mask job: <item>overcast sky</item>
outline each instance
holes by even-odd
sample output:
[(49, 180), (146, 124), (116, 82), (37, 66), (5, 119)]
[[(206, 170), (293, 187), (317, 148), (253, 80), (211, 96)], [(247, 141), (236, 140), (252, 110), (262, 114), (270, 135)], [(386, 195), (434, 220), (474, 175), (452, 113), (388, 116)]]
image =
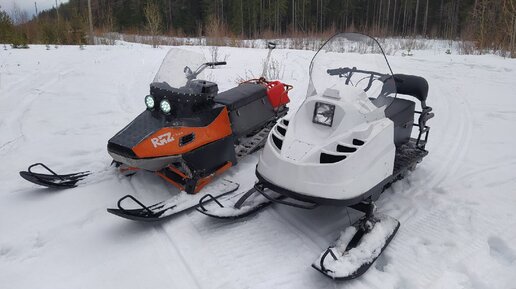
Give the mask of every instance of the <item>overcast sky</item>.
[[(14, 3), (23, 10), (27, 11), (31, 15), (35, 14), (35, 7), (34, 2), (37, 2), (38, 11), (49, 9), (55, 6), (55, 0), (0, 0), (1, 9), (11, 13)], [(69, 2), (66, 0), (58, 0), (58, 4)]]

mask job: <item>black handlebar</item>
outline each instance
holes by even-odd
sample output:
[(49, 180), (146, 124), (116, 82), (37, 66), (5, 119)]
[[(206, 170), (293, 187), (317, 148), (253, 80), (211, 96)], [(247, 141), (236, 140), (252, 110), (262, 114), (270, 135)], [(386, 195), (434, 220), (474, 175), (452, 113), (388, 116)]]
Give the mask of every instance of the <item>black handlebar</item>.
[(339, 75), (339, 77), (346, 77), (346, 84), (347, 84), (354, 73), (359, 73), (368, 74), (372, 77), (375, 76), (379, 76), (379, 77), (384, 79), (385, 80), (389, 78), (390, 74), (384, 74), (373, 71), (363, 70), (358, 69), (355, 67), (351, 68), (347, 67), (342, 67), (344, 68), (329, 69), (328, 68), (327, 73), (332, 76), (335, 75)]
[(347, 67), (343, 67), (345, 68), (328, 69), (327, 72), (330, 75), (343, 75), (350, 72), (353, 73), (361, 73), (374, 75), (379, 76), (385, 76), (389, 74), (384, 74), (373, 71), (363, 70), (358, 69), (355, 67), (351, 68)]
[(412, 75), (396, 74), (393, 75), (389, 74), (382, 74), (377, 72), (364, 70), (360, 70), (355, 67), (351, 68), (345, 67), (343, 68), (327, 69), (327, 73), (332, 76), (337, 75), (346, 79), (346, 84), (348, 84), (351, 78), (354, 73), (370, 74), (368, 86), (363, 90), (366, 91), (371, 87), (374, 76), (379, 76), (378, 81), (379, 80), (385, 83), (389, 80), (394, 79), (395, 88), (397, 93), (413, 96), (422, 102), (423, 107), (427, 107), (425, 103), (428, 93), (428, 82), (422, 77)]
[(385, 83), (391, 76), (388, 74), (384, 74), (373, 71), (363, 70), (358, 69), (355, 67), (351, 68), (347, 67), (343, 67), (341, 68), (331, 69), (327, 69), (327, 73), (332, 76), (337, 75), (341, 78), (345, 78), (345, 84), (348, 85), (354, 73), (359, 73), (368, 74), (369, 76), (369, 81), (366, 88), (364, 88), (364, 91), (368, 91), (372, 84), (375, 79), (374, 78), (375, 76), (380, 77), (377, 79)]
[(221, 62), (208, 62), (204, 64), (207, 66), (212, 66), (225, 65), (228, 63), (224, 61)]

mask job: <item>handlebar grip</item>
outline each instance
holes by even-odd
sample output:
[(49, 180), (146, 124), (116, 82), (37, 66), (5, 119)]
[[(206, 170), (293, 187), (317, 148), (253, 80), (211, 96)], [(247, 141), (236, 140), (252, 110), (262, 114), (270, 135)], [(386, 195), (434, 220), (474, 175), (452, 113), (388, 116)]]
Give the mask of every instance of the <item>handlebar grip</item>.
[(330, 75), (334, 75), (338, 74), (338, 70), (340, 69), (327, 69), (327, 73)]
[(224, 65), (228, 64), (224, 61), (222, 62), (208, 62), (204, 64), (204, 65), (212, 67), (213, 66)]
[(347, 73), (351, 71), (351, 69), (347, 67), (343, 67), (345, 68), (328, 69), (327, 68), (327, 73), (330, 75), (341, 75)]
[(342, 69), (340, 68), (336, 69), (328, 69), (327, 72), (329, 75), (339, 75), (343, 73)]

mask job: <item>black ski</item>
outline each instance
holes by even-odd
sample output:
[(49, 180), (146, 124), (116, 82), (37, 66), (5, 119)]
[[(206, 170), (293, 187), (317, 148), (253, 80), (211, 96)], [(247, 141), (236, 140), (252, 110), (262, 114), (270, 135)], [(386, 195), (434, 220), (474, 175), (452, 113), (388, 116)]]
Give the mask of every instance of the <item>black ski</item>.
[[(203, 188), (201, 192), (194, 194), (188, 194), (183, 191), (168, 199), (149, 206), (144, 205), (144, 204), (132, 195), (127, 195), (121, 198), (117, 203), (117, 208), (108, 208), (107, 211), (120, 217), (136, 221), (152, 222), (162, 220), (189, 209), (199, 206), (199, 200), (204, 198), (207, 195), (214, 195), (218, 197), (233, 193), (239, 188), (239, 184), (225, 179), (217, 180)], [(139, 208), (129, 209), (124, 207), (123, 202), (131, 199)]]
[(245, 204), (243, 203), (251, 197), (257, 197), (261, 196), (260, 194), (256, 195), (256, 190), (254, 187), (246, 192), (241, 192), (218, 197), (215, 197), (210, 194), (203, 197), (199, 202), (199, 204), (196, 210), (207, 216), (219, 219), (236, 219), (243, 218), (259, 211), (274, 203), (272, 201), (265, 198), (255, 199)]
[[(356, 278), (364, 274), (382, 253), (396, 234), (400, 226), (399, 221), (391, 217), (384, 215), (371, 215), (360, 219), (341, 233), (340, 238), (336, 241), (334, 245), (325, 250), (312, 265), (312, 267), (326, 276), (335, 280), (348, 280)], [(380, 235), (385, 242), (381, 243), (375, 242)], [(364, 252), (368, 252), (371, 254), (364, 257)], [(376, 226), (384, 226), (381, 228)]]
[[(76, 187), (78, 182), (86, 177), (92, 173), (88, 171), (60, 175), (56, 173), (48, 167), (42, 163), (36, 163), (28, 167), (27, 171), (19, 171), (20, 176), (26, 180), (35, 184), (51, 188), (63, 189)], [(45, 174), (32, 172), (32, 168), (36, 167), (40, 166), (47, 170), (51, 174)]]

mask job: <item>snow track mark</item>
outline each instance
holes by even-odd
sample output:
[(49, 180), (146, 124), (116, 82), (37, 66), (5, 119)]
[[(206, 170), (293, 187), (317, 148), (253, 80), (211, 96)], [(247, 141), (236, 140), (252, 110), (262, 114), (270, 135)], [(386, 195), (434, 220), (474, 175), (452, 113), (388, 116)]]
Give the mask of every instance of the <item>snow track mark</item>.
[[(429, 125), (434, 129), (440, 129), (445, 130), (438, 145), (430, 145), (431, 149), (428, 157), (432, 159), (432, 154), (445, 159), (438, 164), (441, 169), (433, 169), (430, 177), (425, 179), (423, 183), (425, 188), (432, 188), (437, 186), (456, 171), (462, 162), (469, 147), (473, 127), (471, 109), (457, 87), (454, 92), (446, 90), (439, 86), (435, 86), (431, 89), (436, 89), (437, 93), (431, 94), (437, 97), (437, 101), (445, 99), (446, 104), (440, 106), (447, 111), (435, 111), (436, 117), (429, 121)], [(433, 125), (432, 121), (438, 121), (438, 118), (445, 118), (442, 126)], [(433, 143), (432, 132), (432, 128), (429, 137), (429, 142)], [(427, 101), (432, 105), (432, 98)], [(435, 105), (439, 107), (439, 103)], [(443, 79), (438, 80), (443, 82)]]
[(490, 249), (490, 253), (492, 257), (496, 259), (501, 263), (508, 265), (512, 264), (516, 259), (516, 253), (509, 247), (505, 241), (500, 238), (496, 236), (491, 236), (488, 240), (488, 244)]
[[(451, 206), (445, 209), (435, 210), (408, 224), (402, 224), (398, 233), (386, 251), (387, 255), (392, 257), (395, 271), (401, 276), (410, 276), (410, 280), (404, 280), (416, 288), (429, 288), (431, 284), (440, 278), (446, 270), (446, 267), (470, 256), (485, 246), (488, 232), (501, 232), (505, 229), (505, 225), (483, 216), (480, 212), (467, 208), (457, 208)], [(453, 238), (445, 238), (441, 236), (453, 236)], [(441, 258), (433, 258), (433, 256), (441, 256)], [(473, 228), (465, 231), (464, 228)], [(455, 222), (449, 222), (453, 218)]]

